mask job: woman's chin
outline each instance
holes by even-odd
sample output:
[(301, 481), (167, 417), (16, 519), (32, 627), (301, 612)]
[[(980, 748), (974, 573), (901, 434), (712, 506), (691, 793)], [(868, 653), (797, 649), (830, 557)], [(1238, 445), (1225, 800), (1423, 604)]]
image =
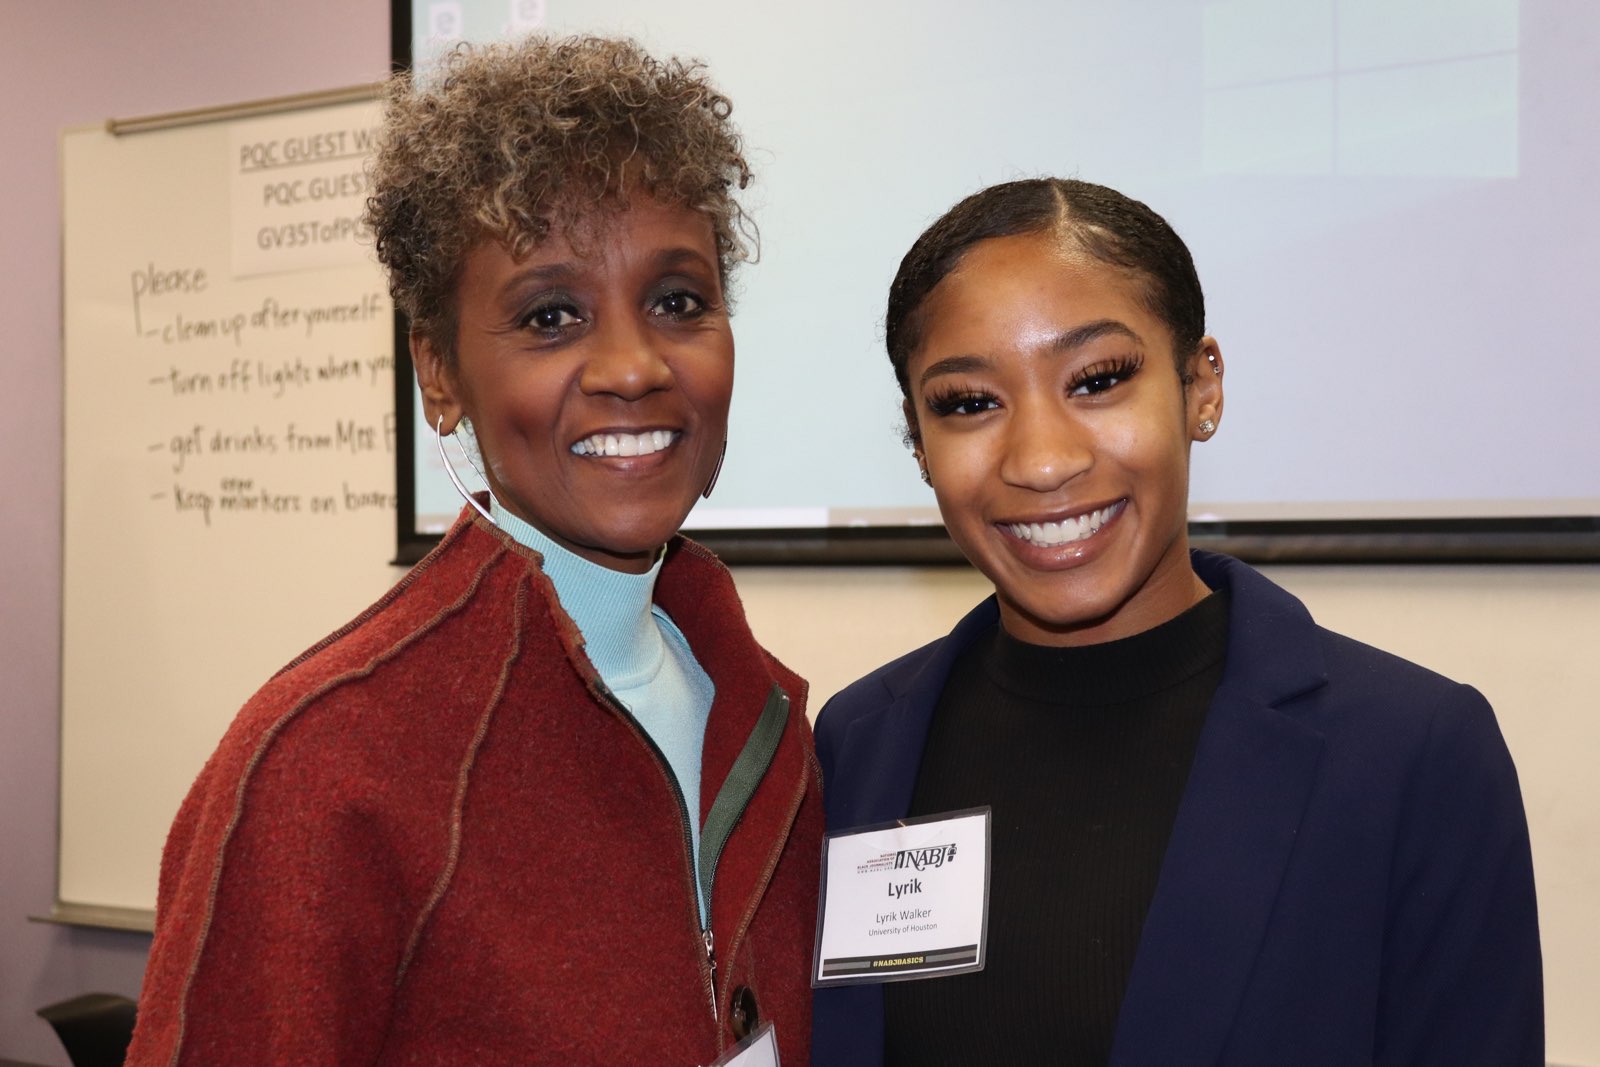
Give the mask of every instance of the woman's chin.
[(620, 523), (607, 527), (603, 534), (580, 537), (556, 538), (579, 555), (613, 569), (642, 572), (653, 565), (661, 549), (678, 531), (682, 518), (672, 523), (657, 515), (650, 521)]

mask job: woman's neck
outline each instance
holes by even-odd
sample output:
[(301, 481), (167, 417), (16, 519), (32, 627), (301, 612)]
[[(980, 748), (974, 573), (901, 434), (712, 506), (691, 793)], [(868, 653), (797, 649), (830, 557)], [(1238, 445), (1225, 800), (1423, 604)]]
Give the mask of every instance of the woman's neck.
[(507, 510), (491, 497), (491, 515), (505, 533), (543, 558), (543, 570), (554, 586), (559, 603), (583, 634), (586, 653), (603, 680), (613, 689), (626, 689), (655, 674), (665, 653), (661, 635), (652, 618), (653, 590), (664, 553), (641, 575), (614, 570), (580, 557)]

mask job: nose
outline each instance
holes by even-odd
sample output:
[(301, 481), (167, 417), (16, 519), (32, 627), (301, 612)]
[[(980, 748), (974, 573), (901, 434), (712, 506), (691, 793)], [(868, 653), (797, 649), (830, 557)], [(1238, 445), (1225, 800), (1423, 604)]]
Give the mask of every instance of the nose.
[(612, 323), (592, 335), (579, 381), (580, 387), (588, 395), (612, 395), (625, 400), (637, 400), (652, 392), (670, 387), (673, 379), (672, 369), (662, 350), (663, 341), (647, 324), (630, 321)]
[(1039, 492), (1052, 492), (1092, 468), (1094, 457), (1090, 434), (1079, 421), (1056, 405), (1033, 402), (1014, 408), (1006, 426), (999, 474), (1006, 484)]

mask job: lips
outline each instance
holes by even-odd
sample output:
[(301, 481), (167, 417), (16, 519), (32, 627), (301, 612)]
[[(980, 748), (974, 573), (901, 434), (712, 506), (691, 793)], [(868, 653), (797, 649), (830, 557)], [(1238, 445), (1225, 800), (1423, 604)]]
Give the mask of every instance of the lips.
[(569, 448), (573, 454), (583, 456), (631, 457), (650, 455), (670, 447), (682, 436), (681, 431), (665, 430), (652, 430), (637, 433), (615, 432), (597, 433), (573, 443)]
[(1126, 500), (1119, 500), (1113, 504), (1077, 515), (1054, 521), (1023, 523), (1001, 523), (1003, 528), (1021, 541), (1041, 547), (1051, 547), (1087, 540), (1120, 513), (1126, 505)]

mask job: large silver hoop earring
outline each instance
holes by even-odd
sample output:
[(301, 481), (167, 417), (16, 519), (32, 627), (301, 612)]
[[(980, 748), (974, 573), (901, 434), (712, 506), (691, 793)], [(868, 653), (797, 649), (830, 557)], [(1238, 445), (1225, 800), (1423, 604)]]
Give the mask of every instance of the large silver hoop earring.
[[(448, 436), (442, 430), (442, 414), (436, 419), (436, 441), (441, 461), (448, 477), (462, 498), (492, 525), (498, 525), (492, 515), (466, 488), (460, 479), (447, 455), (443, 442), (446, 436), (455, 437), (454, 429)], [(458, 440), (457, 445), (463, 457), (482, 478), (482, 472), (478, 471), (463, 447)]]
[(723, 444), (715, 467), (710, 478), (701, 495), (703, 499), (710, 497), (717, 483), (725, 460), (727, 448), (727, 437), (725, 432)]

